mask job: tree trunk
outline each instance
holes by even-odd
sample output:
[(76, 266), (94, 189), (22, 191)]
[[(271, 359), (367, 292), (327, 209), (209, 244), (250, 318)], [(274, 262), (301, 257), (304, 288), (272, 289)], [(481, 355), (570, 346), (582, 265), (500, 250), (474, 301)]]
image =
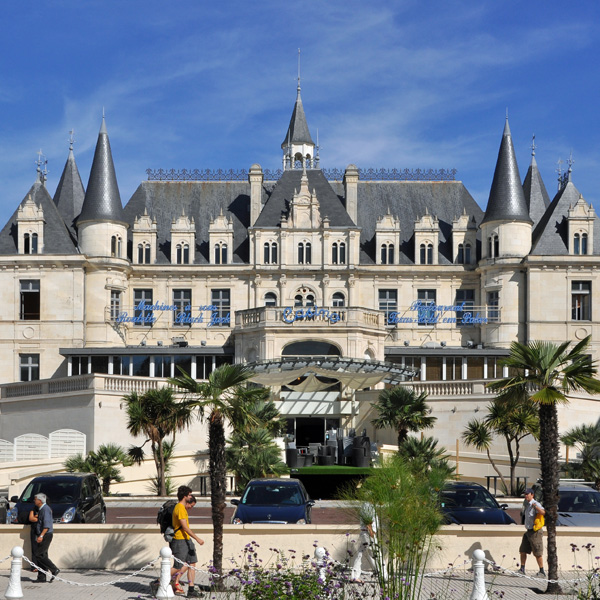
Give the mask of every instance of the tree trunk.
[(165, 466), (163, 446), (163, 440), (161, 439), (158, 445), (158, 454), (159, 468), (158, 472), (159, 486), (159, 495), (163, 497), (167, 495), (166, 489), (165, 472)]
[(507, 450), (509, 458), (510, 472), (510, 496), (517, 496), (516, 475), (516, 467), (513, 454), (513, 451), (510, 438), (506, 435), (505, 437), (507, 445)]
[(226, 489), (226, 459), (225, 450), (226, 446), (223, 415), (215, 409), (210, 416), (208, 433), (209, 451), (209, 472), (211, 488), (211, 508), (213, 527), (213, 567), (218, 574), (222, 574), (223, 548), (223, 530)]
[[(541, 405), (539, 411), (540, 436), (539, 451), (542, 477), (543, 503), (545, 510), (545, 522), (547, 533), (547, 545), (548, 579), (553, 580), (558, 579), (558, 564), (556, 542), (556, 529), (558, 498), (559, 472), (559, 465), (558, 461), (559, 451), (558, 420), (556, 405)], [(559, 594), (561, 590), (559, 583), (548, 583), (546, 594)]]
[(502, 484), (504, 485), (505, 489), (508, 489), (505, 478), (492, 458), (488, 448), (486, 448), (486, 452), (490, 463), (500, 478)]

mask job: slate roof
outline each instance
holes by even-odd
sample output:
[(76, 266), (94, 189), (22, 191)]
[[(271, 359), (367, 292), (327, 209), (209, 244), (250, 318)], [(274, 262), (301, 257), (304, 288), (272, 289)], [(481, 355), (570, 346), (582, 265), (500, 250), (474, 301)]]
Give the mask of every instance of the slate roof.
[(81, 212), (85, 195), (85, 192), (77, 166), (72, 148), (70, 148), (68, 157), (58, 185), (54, 197), (54, 202), (58, 209), (74, 240), (77, 240), (77, 232), (75, 224), (75, 219)]
[(124, 222), (125, 220), (117, 182), (110, 144), (106, 128), (104, 116), (99, 134), (91, 169), (90, 176), (81, 213), (77, 220), (79, 224), (85, 221), (103, 221)]
[(545, 186), (538, 168), (536, 160), (533, 154), (532, 159), (523, 184), (523, 189), (530, 218), (533, 222), (534, 229), (543, 216), (550, 204), (550, 200)]
[[(281, 177), (276, 183), (255, 224), (256, 227), (279, 227), (282, 215), (289, 216), (289, 208), (295, 191), (300, 191), (302, 172), (299, 168), (284, 171)], [(354, 224), (348, 214), (342, 201), (320, 169), (310, 169), (306, 171), (308, 179), (308, 188), (311, 193), (316, 192), (321, 218), (328, 217), (330, 221), (330, 227), (353, 227)]]
[(303, 107), (300, 91), (300, 87), (298, 84), (297, 93), (297, 97), (287, 132), (284, 140), (281, 146), (284, 150), (287, 147), (288, 143), (301, 143), (314, 144), (310, 134)]
[[(375, 228), (378, 219), (388, 211), (400, 219), (401, 233), (401, 253), (399, 257), (400, 264), (414, 264), (414, 225), (427, 211), (439, 219), (439, 239), (438, 256), (439, 264), (449, 264), (453, 263), (451, 229), (453, 220), (463, 215), (463, 210), (479, 224), (484, 213), (460, 181), (444, 182), (414, 182), (408, 181), (358, 182), (358, 225), (361, 229), (361, 264), (374, 264), (376, 255), (375, 240)], [(343, 197), (344, 187), (341, 182), (331, 182), (332, 187), (339, 197)]]
[(509, 125), (507, 117), (505, 124), (489, 198), (484, 218), (482, 223), (499, 220), (531, 222), (518, 168)]
[[(531, 255), (568, 255), (568, 209), (575, 205), (579, 199), (580, 193), (569, 177), (567, 184), (558, 192), (546, 212), (533, 232), (533, 241)], [(597, 214), (594, 221), (594, 240), (600, 239), (600, 221)], [(600, 255), (600, 248), (594, 243), (593, 254)]]
[[(157, 263), (162, 264), (170, 263), (170, 245), (172, 220), (178, 218), (184, 212), (189, 217), (193, 217), (195, 221), (197, 243), (194, 264), (209, 264), (209, 251), (208, 244), (210, 219), (218, 216), (222, 209), (224, 216), (232, 218), (234, 231), (234, 246), (232, 258), (233, 263), (247, 263), (249, 259), (248, 235), (250, 196), (250, 184), (246, 182), (192, 182), (146, 181), (141, 183), (125, 207), (124, 212), (125, 219), (130, 225), (128, 236), (132, 240), (132, 228), (135, 218), (144, 214), (145, 208), (152, 218), (156, 218), (158, 232)], [(263, 199), (273, 187), (273, 182), (265, 182), (263, 189)]]
[[(73, 254), (77, 252), (75, 244), (55, 204), (44, 185), (38, 180), (33, 185), (22, 201), (19, 206), (25, 202), (30, 194), (35, 203), (43, 208), (44, 224), (44, 243), (43, 254)], [(18, 251), (18, 230), (17, 223), (18, 207), (0, 233), (0, 254), (7, 255), (15, 255)]]

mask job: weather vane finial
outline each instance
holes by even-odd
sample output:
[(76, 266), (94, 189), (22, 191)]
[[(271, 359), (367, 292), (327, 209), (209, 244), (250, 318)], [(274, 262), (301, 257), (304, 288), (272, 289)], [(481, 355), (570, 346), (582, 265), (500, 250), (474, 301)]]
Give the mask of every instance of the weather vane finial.
[(568, 171), (570, 172), (572, 171), (572, 167), (575, 161), (574, 162), (573, 156), (573, 152), (571, 149), (570, 153), (569, 158), (567, 161), (568, 167)]
[(69, 150), (71, 151), (73, 150), (73, 146), (75, 142), (74, 135), (74, 131), (73, 129), (69, 131)]
[(35, 162), (39, 180), (43, 183), (47, 180), (47, 176), (48, 172), (47, 166), (48, 162), (46, 158), (43, 154), (41, 148), (38, 153), (38, 160)]
[(532, 142), (530, 147), (532, 151), (532, 156), (535, 156), (535, 151), (537, 147), (535, 143), (535, 132), (532, 136)]
[(298, 90), (300, 90), (300, 55), (301, 51), (299, 47), (298, 50), (298, 75), (297, 79), (298, 85)]

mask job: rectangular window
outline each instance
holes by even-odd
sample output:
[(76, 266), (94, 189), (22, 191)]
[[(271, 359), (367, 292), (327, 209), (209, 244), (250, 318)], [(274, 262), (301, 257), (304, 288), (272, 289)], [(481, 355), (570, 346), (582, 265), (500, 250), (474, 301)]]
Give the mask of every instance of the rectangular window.
[(138, 356), (132, 356), (133, 376), (150, 377), (150, 356), (145, 356), (140, 355)]
[(385, 321), (387, 325), (394, 325), (393, 319), (390, 323), (390, 317), (393, 313), (397, 313), (398, 308), (397, 297), (397, 290), (393, 289), (379, 289), (379, 310), (385, 312)]
[(128, 376), (130, 372), (131, 357), (127, 356), (121, 356), (117, 355), (113, 357), (113, 374), (118, 375), (123, 375)]
[(467, 379), (483, 379), (484, 371), (484, 357), (478, 356), (468, 356), (466, 360), (467, 360)]
[(150, 309), (144, 307), (153, 305), (153, 290), (149, 289), (134, 289), (134, 315), (136, 319), (134, 322), (135, 326), (151, 326), (154, 320), (153, 311)]
[(88, 356), (73, 356), (71, 359), (71, 373), (73, 376), (87, 374), (88, 372)]
[(436, 305), (436, 289), (421, 289), (416, 291), (418, 295), (417, 297), (422, 306), (417, 312), (418, 326), (431, 326), (435, 324), (436, 315), (436, 311), (427, 307)]
[[(171, 372), (172, 356), (154, 356), (154, 377), (165, 378), (171, 377)], [(178, 371), (175, 375), (181, 375)]]
[(119, 316), (121, 312), (121, 291), (111, 290), (110, 297), (110, 318), (112, 322), (116, 321)]
[(230, 312), (231, 308), (230, 291), (229, 289), (213, 289), (211, 292), (211, 304), (215, 307), (211, 315), (210, 326), (217, 327), (230, 327)]
[(446, 379), (458, 381), (463, 379), (462, 373), (463, 357), (446, 357)]
[(109, 370), (108, 365), (109, 367), (109, 356), (92, 356), (92, 373), (108, 374)]
[(487, 298), (488, 322), (499, 322), (500, 313), (499, 312), (499, 291), (492, 291), (487, 293)]
[(20, 280), (20, 320), (40, 320), (40, 280)]
[(39, 377), (40, 354), (19, 354), (20, 368), (20, 381), (25, 382), (39, 380), (40, 376)]
[(587, 281), (573, 281), (571, 286), (572, 308), (572, 320), (577, 321), (591, 321), (591, 282)]
[(425, 372), (426, 376), (426, 380), (431, 381), (442, 381), (443, 367), (443, 358), (435, 356), (427, 356), (425, 365), (426, 367)]
[[(192, 357), (187, 355), (176, 355), (171, 358), (174, 364), (174, 374), (177, 378), (177, 376), (182, 375), (180, 369), (184, 370), (189, 376), (191, 374), (192, 366)], [(199, 373), (197, 370), (196, 378), (200, 379), (204, 378), (203, 375), (203, 370), (201, 367)], [(198, 358), (201, 362), (202, 357)]]
[(186, 322), (186, 318), (191, 317), (191, 304), (192, 298), (191, 289), (173, 289), (173, 304), (176, 308), (173, 312), (173, 322), (174, 326), (187, 326), (191, 325), (191, 322)]
[(473, 310), (475, 298), (475, 289), (460, 289), (456, 291), (455, 306), (464, 305), (464, 310), (460, 311), (456, 311), (455, 315), (456, 317), (456, 323), (458, 326), (463, 325), (463, 318), (465, 313), (473, 313)]

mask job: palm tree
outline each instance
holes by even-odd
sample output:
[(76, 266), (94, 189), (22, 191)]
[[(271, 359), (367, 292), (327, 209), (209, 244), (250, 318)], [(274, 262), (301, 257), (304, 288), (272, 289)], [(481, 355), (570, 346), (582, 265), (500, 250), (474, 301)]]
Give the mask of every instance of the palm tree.
[[(548, 565), (548, 578), (555, 581), (558, 577), (558, 564), (556, 546), (556, 529), (559, 475), (559, 441), (557, 404), (568, 402), (567, 394), (580, 390), (593, 394), (600, 392), (600, 382), (595, 377), (597, 369), (588, 352), (591, 336), (588, 336), (569, 350), (570, 341), (558, 345), (544, 341), (531, 341), (526, 344), (512, 342), (509, 356), (503, 362), (514, 375), (489, 384), (489, 388), (500, 392), (498, 398), (502, 401), (519, 401), (528, 396), (539, 409), (540, 438), (539, 451), (542, 478), (543, 500), (546, 514)], [(560, 589), (559, 583), (548, 583), (547, 593), (557, 593)]]
[(445, 479), (453, 476), (456, 470), (455, 466), (450, 465), (449, 460), (450, 456), (448, 455), (445, 447), (438, 447), (438, 441), (435, 437), (426, 436), (421, 439), (412, 436), (408, 436), (404, 442), (399, 447), (399, 456), (403, 458), (415, 474), (422, 474), (432, 469), (445, 474)]
[(229, 444), (226, 450), (227, 469), (235, 474), (238, 488), (243, 489), (251, 479), (273, 475), (278, 476), (289, 473), (289, 468), (281, 459), (281, 449), (274, 441), (269, 431), (264, 428), (253, 428), (248, 431), (234, 433), (227, 442)]
[(217, 573), (222, 573), (223, 547), (223, 531), (226, 485), (226, 453), (225, 422), (228, 421), (234, 425), (234, 429), (243, 430), (251, 424), (257, 424), (258, 420), (247, 409), (255, 400), (264, 398), (264, 388), (248, 388), (242, 387), (254, 373), (245, 366), (240, 364), (231, 365), (225, 364), (212, 371), (207, 382), (198, 382), (182, 371), (180, 376), (170, 379), (169, 383), (186, 391), (193, 399), (187, 403), (189, 407), (198, 407), (201, 419), (205, 419), (205, 412), (208, 412), (209, 475), (211, 484), (211, 510), (214, 534), (213, 567)]
[(144, 458), (143, 446), (150, 441), (152, 454), (156, 466), (158, 495), (165, 496), (167, 492), (164, 447), (163, 441), (170, 436), (174, 438), (176, 433), (188, 427), (192, 418), (192, 411), (185, 402), (176, 400), (173, 390), (167, 387), (162, 388), (149, 390), (140, 396), (135, 391), (123, 398), (127, 405), (128, 427), (129, 432), (134, 436), (143, 435), (147, 438), (141, 446), (132, 446), (129, 450), (129, 454), (132, 460), (138, 464), (142, 462)]
[(580, 456), (575, 460), (561, 465), (561, 470), (571, 477), (594, 481), (595, 488), (600, 490), (600, 420), (595, 424), (578, 426), (568, 431), (561, 437), (561, 441), (569, 447), (576, 447), (579, 451)]
[(407, 438), (409, 432), (417, 432), (433, 426), (437, 418), (430, 416), (431, 410), (426, 403), (427, 396), (424, 392), (418, 395), (413, 388), (401, 386), (396, 387), (382, 391), (373, 406), (379, 415), (370, 422), (377, 429), (391, 427), (397, 432), (399, 448)]
[(110, 443), (99, 446), (96, 452), (90, 451), (85, 458), (81, 453), (69, 457), (64, 463), (65, 469), (70, 472), (85, 472), (94, 473), (102, 480), (102, 488), (103, 494), (110, 495), (110, 486), (112, 481), (122, 482), (123, 478), (118, 465), (129, 466), (132, 462), (125, 449), (117, 444)]
[[(514, 496), (518, 495), (516, 480), (516, 471), (520, 456), (520, 442), (525, 436), (532, 435), (537, 441), (539, 437), (539, 421), (537, 409), (527, 395), (522, 402), (506, 402), (495, 399), (488, 407), (488, 414), (483, 420), (473, 419), (467, 425), (462, 435), (463, 441), (469, 446), (473, 446), (480, 451), (485, 450), (491, 465), (499, 476), (504, 487)], [(503, 436), (506, 443), (510, 467), (510, 487), (504, 477), (490, 454), (490, 448), (495, 436)]]

